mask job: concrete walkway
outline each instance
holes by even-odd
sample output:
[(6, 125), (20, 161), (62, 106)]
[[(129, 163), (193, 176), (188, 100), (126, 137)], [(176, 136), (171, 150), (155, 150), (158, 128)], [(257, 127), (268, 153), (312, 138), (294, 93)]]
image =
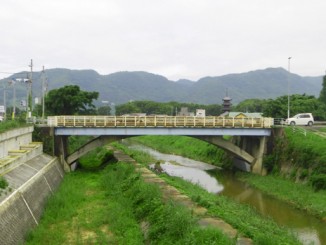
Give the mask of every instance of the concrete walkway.
[(199, 224), (203, 227), (214, 227), (220, 230), (232, 239), (237, 238), (237, 244), (242, 245), (246, 245), (253, 244), (252, 240), (248, 238), (243, 237), (239, 234), (237, 230), (223, 220), (216, 217), (211, 217), (207, 215), (207, 209), (203, 207), (199, 206), (195, 203), (187, 196), (182, 194), (179, 190), (174, 187), (169, 185), (162, 179), (153, 172), (142, 165), (138, 163), (132, 158), (124, 153), (118, 150), (114, 150), (114, 156), (118, 161), (123, 162), (134, 164), (136, 168), (141, 174), (145, 182), (158, 184), (163, 194), (163, 198), (166, 200), (171, 199), (189, 208), (195, 215), (199, 217)]

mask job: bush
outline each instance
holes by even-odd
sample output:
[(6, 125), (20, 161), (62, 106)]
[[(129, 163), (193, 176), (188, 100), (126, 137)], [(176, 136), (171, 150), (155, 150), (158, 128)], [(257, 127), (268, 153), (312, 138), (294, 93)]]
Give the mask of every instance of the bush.
[(313, 187), (316, 191), (324, 189), (326, 190), (326, 174), (315, 174), (317, 175), (313, 175), (310, 177), (310, 181)]
[(266, 169), (269, 173), (272, 172), (273, 168), (274, 169), (276, 163), (275, 159), (275, 155), (268, 155), (264, 157), (263, 160), (263, 164)]
[(0, 177), (0, 189), (4, 189), (8, 186), (8, 182), (2, 177)]
[(86, 169), (93, 169), (98, 167), (105, 163), (106, 163), (112, 159), (113, 159), (113, 152), (108, 150), (104, 148), (98, 147), (80, 158), (79, 161), (80, 166)]

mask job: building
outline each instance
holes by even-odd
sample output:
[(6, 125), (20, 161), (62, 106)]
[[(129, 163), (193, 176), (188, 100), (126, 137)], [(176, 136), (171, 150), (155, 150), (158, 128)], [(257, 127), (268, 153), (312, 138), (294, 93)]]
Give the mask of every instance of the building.
[(206, 115), (205, 109), (196, 109), (196, 117), (205, 117)]
[(232, 103), (231, 102), (232, 99), (227, 95), (223, 98), (222, 110), (223, 114), (227, 112), (230, 112), (231, 110)]
[(236, 112), (229, 112), (226, 116), (234, 118), (262, 118), (262, 113), (252, 113)]

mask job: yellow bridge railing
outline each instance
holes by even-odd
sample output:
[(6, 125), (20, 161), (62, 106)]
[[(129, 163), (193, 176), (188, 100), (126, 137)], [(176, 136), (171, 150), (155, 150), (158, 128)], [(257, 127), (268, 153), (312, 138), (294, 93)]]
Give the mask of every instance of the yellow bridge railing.
[(269, 128), (273, 126), (273, 118), (243, 118), (221, 117), (210, 116), (204, 117), (164, 116), (52, 116), (47, 119), (48, 126), (55, 127), (183, 127), (204, 128), (202, 127), (213, 128), (229, 127), (236, 128)]

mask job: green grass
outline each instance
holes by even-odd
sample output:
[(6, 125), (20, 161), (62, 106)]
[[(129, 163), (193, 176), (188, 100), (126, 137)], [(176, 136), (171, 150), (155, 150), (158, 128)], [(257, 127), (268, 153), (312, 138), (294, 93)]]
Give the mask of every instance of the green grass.
[[(264, 217), (248, 206), (240, 204), (226, 197), (209, 193), (200, 187), (183, 180), (183, 179), (166, 175), (161, 175), (169, 184), (175, 187), (188, 196), (192, 198), (192, 200), (202, 206), (207, 208), (209, 212), (212, 216), (220, 217), (237, 229), (246, 236), (252, 238), (255, 244), (300, 244), (295, 237), (282, 227), (280, 227), (272, 220)], [(137, 151), (129, 149), (121, 145), (119, 149), (123, 149), (140, 163), (146, 165), (154, 160), (147, 155), (145, 158), (146, 153), (138, 153)]]
[[(140, 174), (136, 173), (132, 165), (120, 163), (114, 166), (109, 166), (109, 171), (106, 172), (104, 184), (108, 188), (107, 191), (110, 200), (114, 200), (121, 210), (129, 210), (129, 217), (134, 217), (138, 223), (148, 224), (146, 230), (144, 238), (144, 243), (153, 244), (235, 244), (235, 242), (229, 239), (218, 230), (200, 228), (195, 217), (191, 213), (188, 209), (175, 203), (171, 200), (166, 203), (162, 202), (162, 195), (157, 185), (146, 183), (142, 180)], [(119, 222), (118, 230), (123, 230), (125, 227), (125, 222)], [(118, 220), (119, 216), (113, 218)]]
[(108, 161), (113, 158), (113, 152), (108, 150), (107, 149), (102, 147), (99, 147), (95, 149), (83, 156), (78, 160), (81, 167), (85, 169), (95, 169), (99, 167), (104, 163)]
[(286, 147), (286, 152), (285, 152), (287, 159), (291, 161), (295, 165), (305, 168), (311, 167), (315, 169), (320, 169), (326, 173), (326, 138), (317, 135), (311, 132), (307, 131), (307, 135), (305, 137), (302, 133), (294, 132), (289, 128), (285, 128), (286, 135), (286, 139), (288, 141), (284, 143)]
[[(326, 190), (326, 138), (317, 135), (308, 131), (306, 136), (298, 132), (293, 132), (291, 128), (285, 128), (285, 136), (281, 137), (276, 140), (276, 147), (274, 148), (273, 153), (264, 159), (264, 164), (271, 173), (283, 175), (288, 178), (292, 179), (292, 181), (299, 181), (306, 182), (312, 186), (317, 191), (322, 189)], [(284, 171), (284, 169), (288, 169), (288, 171)]]
[[(88, 167), (66, 175), (59, 189), (49, 200), (43, 216), (38, 227), (29, 234), (26, 244), (145, 244), (235, 244), (235, 241), (229, 239), (218, 230), (200, 228), (196, 219), (189, 210), (170, 201), (166, 203), (162, 201), (162, 194), (156, 185), (144, 182), (139, 174), (135, 170), (133, 165), (124, 163), (110, 163), (104, 168), (97, 168), (88, 162)], [(92, 161), (91, 158), (85, 158), (84, 161)]]
[(9, 130), (16, 128), (22, 127), (29, 126), (29, 125), (23, 122), (17, 120), (13, 121), (9, 120), (5, 120), (7, 121), (0, 122), (0, 133), (2, 133)]
[(238, 177), (242, 180), (270, 195), (274, 196), (278, 199), (283, 200), (300, 209), (305, 210), (311, 214), (317, 217), (322, 218), (326, 218), (326, 190), (315, 192), (311, 186), (305, 184), (299, 183), (295, 183), (279, 176), (272, 175), (264, 176), (253, 175), (245, 173), (238, 173)]
[(59, 190), (49, 200), (39, 226), (31, 232), (27, 240), (26, 244), (81, 244), (85, 243), (100, 244), (116, 242), (116, 238), (110, 233), (110, 229), (108, 225), (108, 218), (103, 213), (109, 206), (106, 198), (105, 191), (102, 187), (99, 181), (101, 176), (100, 172), (81, 171), (66, 174)]
[(322, 128), (317, 129), (322, 132), (326, 132), (326, 127), (322, 127)]
[[(325, 190), (320, 190), (316, 192), (314, 187), (310, 180), (313, 176), (322, 177), (318, 179), (323, 181), (324, 172), (326, 161), (326, 139), (309, 132), (306, 137), (299, 133), (295, 133), (289, 128), (287, 128), (285, 137), (279, 140), (277, 148), (271, 157), (272, 161), (271, 163), (274, 167), (282, 164), (286, 164), (292, 166), (292, 179), (282, 177), (278, 171), (271, 175), (265, 177), (248, 174), (241, 174), (241, 179), (249, 183), (259, 189), (277, 198), (285, 201), (296, 207), (307, 211), (317, 217), (325, 219), (326, 215), (326, 194)], [(165, 144), (161, 146), (165, 149), (169, 142), (161, 141), (159, 137), (156, 140), (151, 137), (148, 144), (154, 144), (156, 148), (160, 149), (160, 143)], [(190, 157), (193, 153), (190, 147), (188, 152), (186, 147), (182, 147), (184, 156)], [(299, 178), (306, 179), (306, 181), (294, 182)], [(147, 141), (148, 137), (141, 137), (143, 143)], [(188, 140), (192, 140), (190, 137)], [(206, 147), (204, 145), (200, 147)]]
[(158, 148), (161, 152), (185, 156), (192, 159), (201, 161), (215, 165), (221, 166), (224, 159), (224, 151), (220, 149), (215, 146), (203, 141), (194, 138), (183, 136), (142, 136), (131, 139), (141, 143), (149, 146), (153, 148)]

